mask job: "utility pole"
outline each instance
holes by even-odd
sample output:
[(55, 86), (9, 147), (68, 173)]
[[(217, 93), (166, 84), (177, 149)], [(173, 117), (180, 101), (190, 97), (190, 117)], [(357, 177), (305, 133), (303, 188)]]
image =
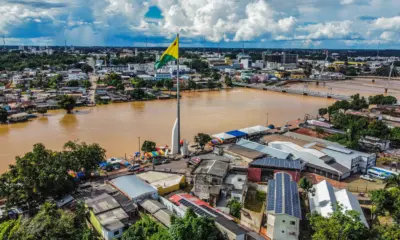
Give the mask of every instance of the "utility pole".
[(141, 151), (140, 146), (140, 137), (138, 137), (138, 148), (139, 156)]
[(269, 125), (269, 118), (268, 120), (269, 116), (267, 111), (266, 117), (267, 115), (266, 122), (266, 127), (270, 126)]
[(388, 80), (387, 85), (385, 89), (385, 93), (388, 93), (388, 90), (391, 78), (392, 73), (394, 66), (394, 61), (393, 61), (390, 67), (390, 70)]

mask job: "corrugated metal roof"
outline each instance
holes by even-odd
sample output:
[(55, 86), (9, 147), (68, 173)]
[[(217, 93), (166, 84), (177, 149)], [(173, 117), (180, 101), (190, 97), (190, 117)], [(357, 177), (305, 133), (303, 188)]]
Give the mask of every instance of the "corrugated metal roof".
[(112, 180), (111, 179), (112, 184), (131, 198), (134, 199), (146, 194), (155, 193), (157, 193), (157, 189), (156, 189), (150, 185), (144, 182), (134, 175), (130, 175), (126, 176), (122, 176)]
[(317, 211), (321, 216), (327, 217), (332, 214), (337, 204), (341, 204), (343, 207), (342, 211), (344, 212), (348, 210), (354, 210), (360, 213), (360, 219), (368, 228), (368, 224), (362, 210), (360, 205), (356, 197), (351, 193), (345, 189), (340, 190), (333, 188), (331, 184), (325, 180), (319, 183), (314, 185), (315, 193), (313, 197), (312, 194), (309, 194), (310, 210), (312, 212)]
[(254, 142), (248, 140), (242, 139), (236, 143), (238, 145), (244, 147), (261, 152), (269, 155), (272, 157), (283, 159), (287, 159), (290, 155), (290, 153), (279, 150), (271, 147)]

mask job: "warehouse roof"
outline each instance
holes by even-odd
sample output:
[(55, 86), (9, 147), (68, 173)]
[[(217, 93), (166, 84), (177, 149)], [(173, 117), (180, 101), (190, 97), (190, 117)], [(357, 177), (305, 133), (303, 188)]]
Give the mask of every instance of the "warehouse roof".
[(121, 191), (132, 199), (137, 198), (143, 195), (145, 195), (149, 193), (157, 193), (157, 189), (146, 183), (134, 175), (129, 175), (125, 176), (122, 176), (115, 179), (111, 180), (112, 184), (116, 187)]

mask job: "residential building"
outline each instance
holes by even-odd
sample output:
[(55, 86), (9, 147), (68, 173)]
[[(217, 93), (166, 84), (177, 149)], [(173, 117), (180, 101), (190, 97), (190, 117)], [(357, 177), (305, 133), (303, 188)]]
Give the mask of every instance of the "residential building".
[(228, 199), (234, 199), (242, 203), (244, 202), (244, 199), (246, 195), (248, 187), (247, 184), (247, 172), (230, 172), (228, 174), (224, 180), (222, 190), (221, 189), (222, 195), (223, 195)]
[(168, 72), (159, 72), (155, 73), (155, 75), (154, 80), (159, 81), (159, 80), (168, 79), (172, 79), (172, 74)]
[(187, 194), (177, 194), (172, 196), (169, 200), (175, 204), (182, 209), (186, 211), (189, 207), (193, 209), (197, 215), (202, 216), (206, 216), (214, 219), (217, 227), (219, 229), (226, 239), (233, 240), (242, 240), (246, 239), (247, 231), (232, 220), (235, 220), (231, 217), (214, 208), (205, 202), (191, 195)]
[(356, 196), (351, 193), (345, 189), (340, 190), (333, 188), (331, 184), (328, 181), (324, 180), (319, 183), (314, 185), (313, 187), (315, 191), (314, 195), (309, 194), (308, 199), (309, 197), (310, 212), (316, 212), (322, 216), (329, 217), (334, 211), (337, 207), (337, 204), (339, 204), (343, 207), (342, 210), (344, 212), (348, 210), (354, 210), (360, 213), (360, 219), (368, 228), (368, 224), (365, 217), (361, 207)]
[(141, 179), (152, 186), (158, 190), (158, 194), (162, 196), (163, 195), (179, 190), (181, 185), (185, 183), (185, 176), (180, 174), (175, 174), (163, 172), (155, 171), (148, 171), (137, 175), (137, 177)]
[(143, 208), (144, 212), (150, 214), (157, 220), (165, 226), (169, 228), (171, 225), (171, 216), (175, 214), (169, 210), (168, 210), (166, 206), (165, 206), (161, 203), (153, 199), (147, 199), (143, 201), (138, 204)]
[(220, 193), (223, 183), (224, 179), (228, 173), (229, 167), (229, 163), (227, 162), (216, 160), (202, 160), (197, 166), (197, 167), (193, 173), (194, 175), (194, 186), (192, 192), (201, 199), (206, 201), (214, 205), (218, 201)]
[(143, 200), (148, 199), (158, 199), (158, 193), (157, 189), (153, 187), (136, 176), (134, 175), (128, 175), (124, 176), (118, 177), (110, 181), (110, 185), (111, 184), (121, 192), (128, 197), (135, 203), (137, 203)]
[(85, 203), (89, 209), (89, 220), (97, 232), (106, 240), (110, 240), (121, 237), (123, 232), (123, 228), (128, 227), (128, 222), (129, 218), (128, 214), (123, 210), (119, 204), (113, 197), (106, 193), (102, 194), (102, 195), (86, 200)]
[(272, 240), (297, 240), (299, 236), (299, 225), (301, 218), (301, 210), (299, 194), (296, 182), (292, 180), (291, 175), (287, 173), (279, 172), (274, 174), (274, 179), (268, 182), (268, 189), (266, 213), (267, 215), (267, 236)]

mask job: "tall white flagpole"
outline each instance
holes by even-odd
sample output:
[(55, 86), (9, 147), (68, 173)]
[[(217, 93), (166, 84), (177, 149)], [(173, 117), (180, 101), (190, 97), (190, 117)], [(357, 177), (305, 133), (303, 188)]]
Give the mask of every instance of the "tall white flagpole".
[(179, 79), (179, 60), (180, 56), (179, 55), (179, 33), (177, 34), (178, 50), (177, 68), (177, 139), (178, 153), (182, 152), (180, 150), (180, 93), (179, 84), (180, 86)]

